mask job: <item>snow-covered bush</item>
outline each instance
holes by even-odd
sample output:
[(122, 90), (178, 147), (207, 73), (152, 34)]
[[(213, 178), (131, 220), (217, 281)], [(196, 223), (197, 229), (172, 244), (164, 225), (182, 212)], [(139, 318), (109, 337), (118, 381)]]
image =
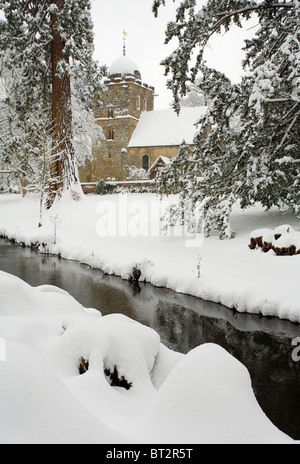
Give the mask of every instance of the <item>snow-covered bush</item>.
[(108, 190), (106, 182), (103, 179), (99, 181), (98, 182), (96, 186), (96, 190), (99, 195), (106, 195), (108, 192)]
[(149, 172), (146, 172), (145, 169), (132, 166), (133, 167), (129, 167), (129, 174), (127, 178), (128, 181), (141, 180), (145, 180), (149, 179)]

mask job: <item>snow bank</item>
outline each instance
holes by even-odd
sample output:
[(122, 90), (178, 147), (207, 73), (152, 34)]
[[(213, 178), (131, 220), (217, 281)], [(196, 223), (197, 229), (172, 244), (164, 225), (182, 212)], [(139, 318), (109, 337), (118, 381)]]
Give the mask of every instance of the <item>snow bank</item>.
[[(0, 360), (0, 443), (6, 444), (33, 443), (94, 444), (139, 443), (288, 443), (292, 441), (269, 421), (256, 402), (247, 369), (221, 348), (215, 345), (204, 345), (186, 355), (172, 352), (161, 344), (158, 334), (151, 329), (119, 314), (101, 317), (100, 313), (87, 311), (64, 292), (54, 288), (33, 288), (13, 276), (0, 272), (0, 337), (5, 343), (5, 360)], [(118, 380), (127, 382), (129, 389), (114, 386)], [(19, 289), (27, 304), (20, 305)], [(86, 368), (82, 376), (79, 369), (83, 361)], [(116, 374), (114, 380), (108, 372)], [(44, 307), (46, 298), (49, 303)]]
[[(178, 292), (187, 294), (225, 305), (238, 311), (277, 317), (300, 323), (300, 288), (298, 280), (300, 273), (300, 256), (290, 256), (278, 257), (272, 252), (265, 254), (259, 250), (251, 251), (248, 247), (251, 230), (273, 231), (280, 226), (288, 224), (296, 231), (300, 229), (298, 220), (290, 214), (284, 214), (275, 208), (268, 212), (258, 205), (245, 211), (235, 208), (231, 220), (231, 226), (237, 233), (235, 240), (220, 241), (217, 236), (205, 237), (170, 236), (166, 237), (159, 233), (159, 219), (156, 213), (168, 204), (166, 199), (161, 206), (158, 198), (155, 194), (130, 195), (86, 196), (77, 203), (66, 196), (49, 211), (45, 213), (44, 226), (39, 229), (39, 203), (37, 199), (8, 195), (0, 195), (0, 235), (6, 236), (29, 246), (36, 242), (41, 244), (39, 251), (53, 253), (67, 259), (77, 260), (92, 267), (100, 268), (109, 274), (115, 274), (125, 279), (129, 278), (135, 266), (141, 270), (141, 279), (160, 287), (167, 287)], [(54, 244), (54, 226), (53, 219), (58, 216), (56, 244)]]
[(62, 314), (62, 309), (65, 314), (78, 312), (82, 315), (82, 306), (65, 291), (56, 287), (48, 285), (38, 287), (34, 289), (24, 282), (20, 280), (14, 280), (7, 274), (0, 272), (1, 278), (0, 296), (1, 306), (1, 315), (19, 315), (34, 316)]

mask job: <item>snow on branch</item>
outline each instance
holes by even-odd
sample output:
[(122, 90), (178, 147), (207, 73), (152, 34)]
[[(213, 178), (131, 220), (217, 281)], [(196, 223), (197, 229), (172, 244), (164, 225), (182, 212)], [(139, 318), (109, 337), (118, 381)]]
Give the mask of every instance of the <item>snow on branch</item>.
[(255, 11), (262, 9), (272, 9), (285, 8), (290, 9), (294, 7), (294, 3), (277, 3), (269, 4), (265, 2), (260, 3), (262, 4), (252, 4), (247, 7), (242, 8), (238, 10), (228, 11), (221, 12), (216, 14), (215, 16), (223, 16), (230, 17), (234, 15), (237, 15)]
[(246, 7), (242, 8), (238, 10), (228, 11), (221, 12), (214, 15), (216, 17), (221, 17), (221, 19), (214, 25), (209, 34), (208, 39), (217, 32), (226, 23), (234, 16), (246, 15), (260, 10), (277, 9), (281, 8), (290, 9), (294, 8), (294, 3), (277, 3), (269, 4), (265, 2), (260, 3), (262, 4), (252, 4)]

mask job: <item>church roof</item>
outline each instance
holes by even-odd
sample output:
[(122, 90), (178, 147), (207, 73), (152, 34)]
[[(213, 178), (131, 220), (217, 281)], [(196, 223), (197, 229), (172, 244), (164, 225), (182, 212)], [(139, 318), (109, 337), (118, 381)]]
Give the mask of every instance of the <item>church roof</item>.
[(173, 109), (152, 111), (143, 113), (128, 145), (129, 148), (138, 147), (167, 146), (178, 146), (184, 141), (188, 144), (193, 144), (194, 139), (197, 129), (195, 125), (201, 117), (205, 115), (207, 108), (205, 107), (192, 107), (188, 108), (182, 108), (179, 116), (175, 113)]
[(110, 77), (131, 75), (136, 77), (137, 78), (141, 79), (141, 74), (139, 69), (135, 62), (130, 58), (127, 56), (123, 55), (113, 62), (109, 70), (109, 75)]

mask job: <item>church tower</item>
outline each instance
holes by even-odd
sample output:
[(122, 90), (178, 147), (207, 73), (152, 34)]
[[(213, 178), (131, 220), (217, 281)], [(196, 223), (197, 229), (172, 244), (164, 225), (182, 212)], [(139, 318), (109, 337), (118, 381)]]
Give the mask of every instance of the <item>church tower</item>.
[(95, 121), (103, 128), (104, 140), (99, 140), (99, 144), (93, 147), (93, 160), (80, 169), (80, 176), (81, 182), (96, 182), (102, 179), (113, 178), (119, 181), (126, 180), (130, 163), (127, 149), (129, 142), (141, 116), (143, 111), (154, 111), (154, 100), (155, 88), (143, 82), (141, 74), (137, 65), (126, 55), (125, 42), (124, 45), (123, 55), (112, 64), (109, 70), (108, 76), (104, 83), (106, 87), (106, 91), (103, 95), (101, 106), (94, 107)]

